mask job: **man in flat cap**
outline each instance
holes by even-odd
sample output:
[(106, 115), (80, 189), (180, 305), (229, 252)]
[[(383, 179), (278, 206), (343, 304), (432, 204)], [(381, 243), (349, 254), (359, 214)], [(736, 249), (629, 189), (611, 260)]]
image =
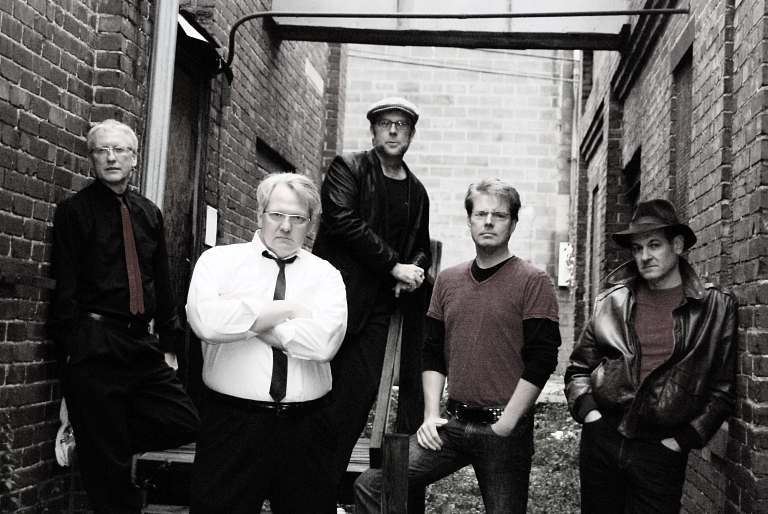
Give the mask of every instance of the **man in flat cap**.
[(734, 409), (736, 384), (737, 304), (734, 298), (710, 284), (704, 284), (681, 254), (696, 243), (695, 233), (679, 221), (672, 203), (659, 199), (640, 203), (627, 230), (611, 235), (617, 245), (631, 249), (633, 259), (616, 269), (606, 280), (612, 287), (597, 297), (592, 316), (571, 356), (565, 377), (567, 401), (574, 419), (583, 424), (580, 452), (581, 511), (589, 514), (644, 513), (679, 513), (689, 450), (704, 447)]
[(340, 349), (331, 364), (333, 380), (326, 415), (337, 436), (337, 449), (334, 465), (336, 483), (342, 478), (355, 445), (365, 425), (380, 382), (390, 318), (399, 302), (404, 315), (404, 333), (417, 334), (413, 341), (404, 341), (402, 368), (408, 367), (412, 372), (401, 372), (401, 396), (405, 382), (413, 384), (418, 396), (420, 381), (420, 363), (416, 362), (420, 353), (421, 335), (427, 299), (422, 283), (432, 259), (428, 226), (429, 218), (429, 202), (425, 188), (409, 169), (403, 159), (415, 134), (419, 114), (417, 106), (403, 98), (391, 97), (375, 103), (367, 110), (373, 146), (372, 150), (338, 155), (331, 164), (321, 188), (322, 214), (313, 252), (339, 269), (345, 282), (349, 309), (347, 333)]

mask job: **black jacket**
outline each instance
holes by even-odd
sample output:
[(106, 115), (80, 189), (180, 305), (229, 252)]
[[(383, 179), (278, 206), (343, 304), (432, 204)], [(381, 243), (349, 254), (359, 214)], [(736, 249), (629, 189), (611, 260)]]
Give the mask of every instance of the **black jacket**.
[(734, 298), (709, 284), (703, 285), (688, 262), (681, 258), (679, 262), (683, 281), (684, 301), (673, 310), (674, 333), (674, 348), (671, 356), (654, 370), (640, 383), (640, 346), (634, 324), (636, 292), (641, 280), (634, 261), (622, 265), (607, 278), (608, 282), (617, 285), (598, 296), (592, 316), (570, 358), (565, 377), (568, 403), (574, 419), (582, 423), (589, 410), (598, 409), (607, 422), (625, 436), (655, 439), (674, 437), (683, 448), (702, 448), (733, 411), (736, 391), (737, 304)]
[(331, 164), (321, 189), (322, 207), (321, 221), (313, 248), (313, 253), (333, 264), (340, 271), (346, 286), (349, 312), (347, 334), (355, 334), (362, 328), (372, 307), (378, 290), (382, 283), (391, 278), (390, 272), (396, 263), (415, 264), (427, 271), (431, 263), (429, 224), (429, 202), (425, 188), (403, 163), (409, 183), (410, 206), (416, 211), (409, 217), (413, 222), (406, 232), (407, 236), (401, 255), (386, 243), (389, 220), (384, 188), (382, 184), (383, 172), (375, 150), (338, 155)]

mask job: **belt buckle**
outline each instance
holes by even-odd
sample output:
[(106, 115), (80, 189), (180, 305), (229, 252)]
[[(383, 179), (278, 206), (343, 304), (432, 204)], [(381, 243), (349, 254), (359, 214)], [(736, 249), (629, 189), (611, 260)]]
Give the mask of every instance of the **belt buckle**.
[(144, 324), (133, 321), (129, 321), (126, 326), (128, 333), (133, 334), (139, 334), (143, 335), (146, 331), (146, 325)]
[(469, 411), (465, 406), (457, 402), (454, 407), (454, 415), (457, 420), (465, 422), (472, 422), (466, 415)]

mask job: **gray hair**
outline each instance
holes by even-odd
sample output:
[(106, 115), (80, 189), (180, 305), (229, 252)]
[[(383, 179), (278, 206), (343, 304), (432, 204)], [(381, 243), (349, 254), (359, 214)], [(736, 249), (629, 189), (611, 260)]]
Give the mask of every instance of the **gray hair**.
[(470, 185), (466, 194), (464, 203), (468, 217), (472, 214), (474, 206), (474, 200), (479, 195), (487, 195), (497, 197), (508, 204), (511, 219), (517, 221), (521, 203), (519, 195), (516, 189), (510, 185), (498, 179), (490, 179), (484, 178), (479, 181)]
[(319, 213), (320, 207), (320, 196), (317, 188), (313, 181), (307, 177), (303, 175), (291, 173), (278, 173), (270, 175), (262, 181), (257, 190), (257, 198), (258, 212), (263, 213), (268, 205), (270, 198), (275, 187), (279, 184), (284, 184), (293, 190), (296, 194), (300, 202), (308, 211), (310, 219), (314, 219), (314, 216)]
[(93, 150), (93, 142), (98, 131), (103, 129), (108, 130), (122, 131), (126, 133), (130, 140), (131, 149), (135, 152), (138, 150), (138, 139), (135, 133), (131, 127), (123, 123), (113, 119), (108, 119), (94, 125), (89, 131), (87, 135), (87, 145), (89, 150)]

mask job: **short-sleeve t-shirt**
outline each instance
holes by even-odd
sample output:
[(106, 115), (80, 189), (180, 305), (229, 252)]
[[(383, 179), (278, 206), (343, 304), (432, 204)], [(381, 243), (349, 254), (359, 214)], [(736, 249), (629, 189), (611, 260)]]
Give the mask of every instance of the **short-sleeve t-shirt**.
[(448, 394), (454, 400), (471, 405), (504, 405), (509, 401), (524, 370), (522, 351), (524, 341), (523, 320), (534, 318), (545, 318), (558, 322), (558, 305), (554, 287), (548, 274), (518, 257), (512, 257), (493, 277), (479, 283), (471, 275), (471, 261), (448, 268), (439, 273), (427, 315), (445, 323), (445, 358), (448, 375)]

